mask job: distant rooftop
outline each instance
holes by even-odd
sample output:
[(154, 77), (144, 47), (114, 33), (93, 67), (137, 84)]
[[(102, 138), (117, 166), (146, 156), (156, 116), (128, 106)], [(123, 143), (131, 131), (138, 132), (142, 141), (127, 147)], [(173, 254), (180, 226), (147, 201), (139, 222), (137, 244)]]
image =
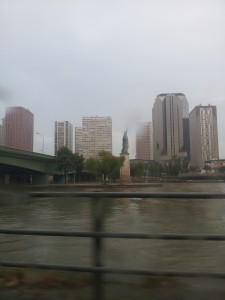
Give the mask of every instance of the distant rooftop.
[(161, 94), (160, 94), (156, 97), (161, 96), (166, 96), (172, 94), (176, 96), (186, 96), (182, 93), (163, 93)]

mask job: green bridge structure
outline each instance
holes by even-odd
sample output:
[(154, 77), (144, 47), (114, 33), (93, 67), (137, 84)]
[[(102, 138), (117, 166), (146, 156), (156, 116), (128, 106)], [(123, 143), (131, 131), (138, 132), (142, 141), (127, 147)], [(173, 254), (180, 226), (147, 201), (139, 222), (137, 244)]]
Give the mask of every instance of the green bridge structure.
[(54, 156), (47, 155), (28, 151), (20, 150), (3, 146), (0, 146), (0, 183), (4, 184), (5, 183), (30, 184), (46, 184), (50, 183), (53, 176), (58, 174), (56, 167), (56, 160)]

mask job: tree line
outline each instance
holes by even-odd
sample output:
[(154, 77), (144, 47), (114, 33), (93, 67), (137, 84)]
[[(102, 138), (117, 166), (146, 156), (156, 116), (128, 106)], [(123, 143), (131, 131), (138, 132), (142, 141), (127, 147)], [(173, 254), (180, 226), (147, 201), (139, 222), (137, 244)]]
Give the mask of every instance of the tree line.
[[(82, 154), (74, 153), (66, 147), (62, 146), (58, 151), (56, 156), (57, 168), (60, 173), (63, 174), (64, 182), (66, 183), (69, 174), (73, 174), (78, 173), (83, 171), (91, 173), (95, 175), (95, 178), (98, 178), (104, 182), (108, 181), (113, 182), (120, 178), (120, 170), (124, 162), (124, 157), (122, 156), (119, 157), (113, 156), (111, 152), (107, 151), (100, 151), (96, 157), (91, 157), (85, 160)], [(154, 161), (143, 163), (145, 162), (139, 161), (131, 161), (130, 166), (131, 177), (140, 177), (144, 176), (157, 177), (175, 177), (182, 173), (186, 173), (189, 171), (195, 171), (188, 168), (188, 164), (182, 161), (175, 156), (171, 160), (166, 163), (162, 164), (158, 162)], [(225, 171), (225, 165), (217, 169), (224, 174)], [(208, 171), (210, 167), (206, 167)]]
[(131, 176), (134, 177), (148, 176), (153, 177), (164, 177), (162, 176), (169, 177), (175, 177), (179, 175), (179, 173), (186, 172), (186, 168), (183, 164), (183, 163), (178, 160), (172, 160), (164, 164), (160, 164), (159, 162), (153, 161), (147, 163), (141, 162), (143, 161), (137, 162), (131, 162), (130, 168), (131, 170)]
[(74, 153), (66, 147), (64, 146), (57, 151), (56, 160), (57, 166), (57, 170), (62, 174), (64, 179), (64, 183), (68, 182), (67, 181), (68, 175), (73, 174), (84, 171), (92, 173), (96, 175), (96, 177), (101, 178), (104, 182), (109, 181), (114, 181), (120, 177), (120, 169), (122, 166), (124, 161), (124, 157), (119, 157), (113, 156), (111, 152), (107, 151), (100, 151), (96, 157), (92, 157), (85, 160), (82, 154)]

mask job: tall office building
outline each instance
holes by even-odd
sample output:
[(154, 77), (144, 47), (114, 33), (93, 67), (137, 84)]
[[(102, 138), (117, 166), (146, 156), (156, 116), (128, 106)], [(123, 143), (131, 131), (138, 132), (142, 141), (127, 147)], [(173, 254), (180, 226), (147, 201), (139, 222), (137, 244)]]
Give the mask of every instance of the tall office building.
[(173, 94), (162, 94), (158, 95), (156, 99), (152, 110), (153, 130), (153, 152), (154, 160), (159, 161), (168, 161), (175, 157), (187, 161), (189, 160), (190, 145), (189, 142), (189, 107), (188, 102), (184, 94), (180, 93), (175, 93)]
[(29, 110), (22, 107), (8, 107), (6, 108), (5, 117), (5, 146), (22, 150), (33, 151), (33, 141), (34, 119), (34, 115)]
[(5, 128), (4, 124), (5, 122), (3, 117), (0, 122), (0, 146), (4, 146), (5, 144), (5, 135), (4, 130), (5, 132), (4, 128)]
[(96, 157), (100, 151), (104, 151), (103, 150), (112, 152), (112, 122), (111, 117), (100, 117), (96, 116), (94, 117), (82, 117), (82, 127), (75, 127), (75, 151), (82, 155), (86, 158), (92, 157)]
[(136, 141), (136, 159), (149, 160), (153, 160), (153, 156), (152, 137), (152, 126), (151, 122), (139, 122), (138, 124), (137, 122)]
[(202, 168), (204, 167), (204, 162), (210, 160), (215, 159), (219, 159), (218, 135), (217, 122), (217, 113), (216, 106), (207, 105), (209, 106), (203, 106), (199, 105), (194, 108), (190, 113), (190, 150), (191, 158), (190, 165), (195, 167)]
[(63, 146), (66, 146), (69, 150), (73, 151), (73, 127), (71, 123), (67, 121), (63, 121), (61, 122), (55, 121), (55, 137), (54, 150), (54, 154), (56, 155), (58, 150)]

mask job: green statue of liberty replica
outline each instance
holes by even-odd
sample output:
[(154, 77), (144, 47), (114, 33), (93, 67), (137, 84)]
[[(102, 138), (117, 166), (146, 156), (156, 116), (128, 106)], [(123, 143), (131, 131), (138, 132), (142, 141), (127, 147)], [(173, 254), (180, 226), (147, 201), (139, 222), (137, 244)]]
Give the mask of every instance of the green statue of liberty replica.
[(124, 133), (122, 141), (122, 149), (121, 153), (128, 153), (129, 141), (128, 143), (127, 129)]
[(124, 133), (122, 140), (122, 150), (120, 154), (120, 156), (122, 156), (124, 157), (124, 161), (123, 165), (120, 170), (120, 179), (121, 183), (129, 183), (131, 182), (130, 173), (130, 165), (128, 149), (129, 145), (127, 131), (127, 129)]

